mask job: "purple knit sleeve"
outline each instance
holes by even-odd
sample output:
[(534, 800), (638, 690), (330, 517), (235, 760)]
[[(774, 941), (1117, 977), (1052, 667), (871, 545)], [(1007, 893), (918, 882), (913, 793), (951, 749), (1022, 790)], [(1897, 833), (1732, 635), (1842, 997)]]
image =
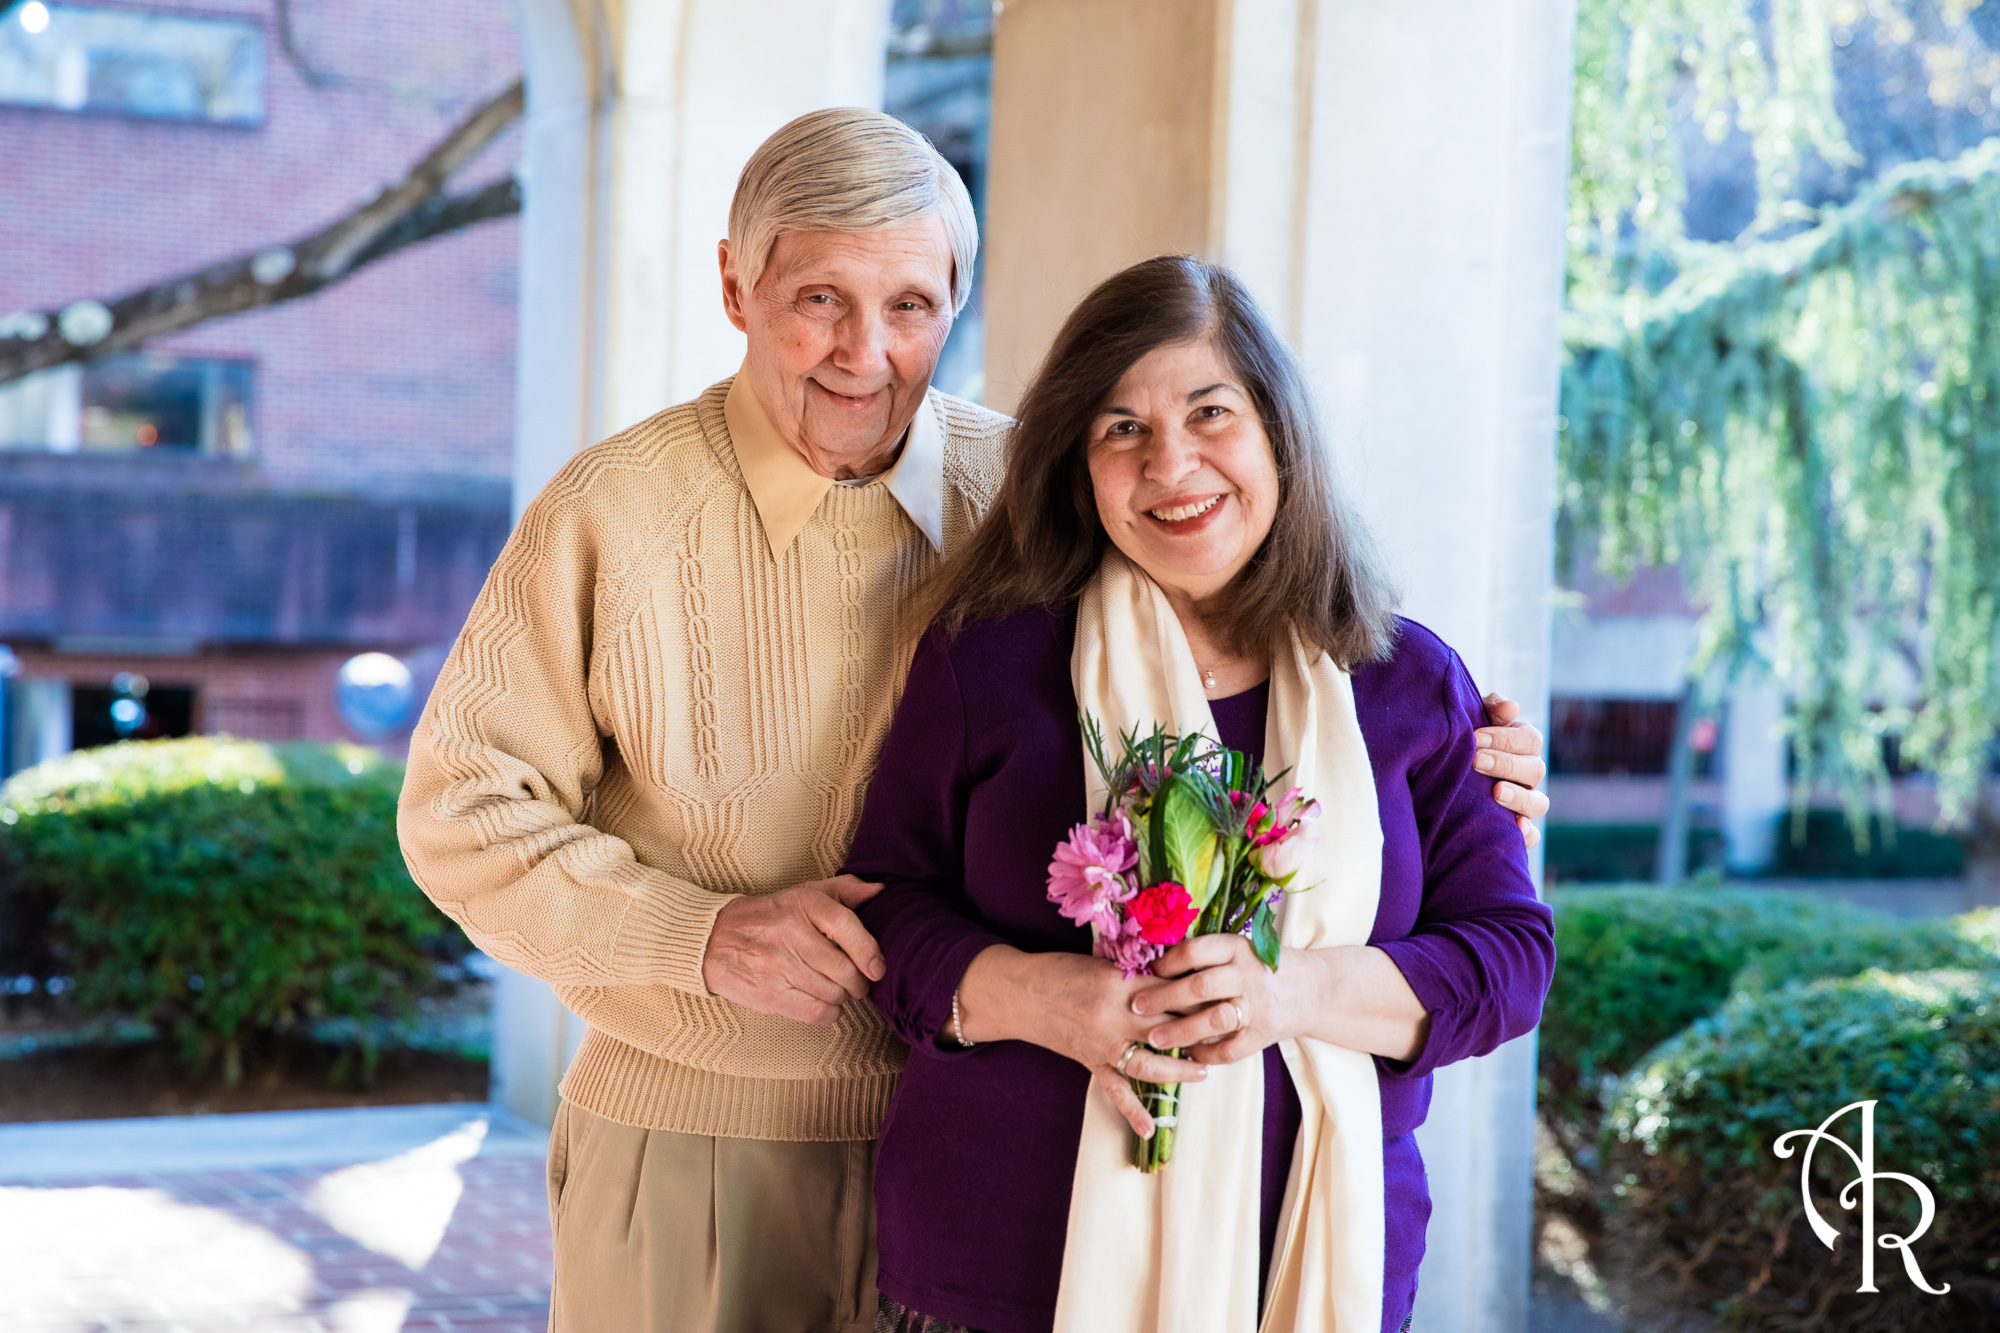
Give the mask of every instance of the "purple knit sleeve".
[(904, 1041), (946, 1057), (965, 1054), (949, 1036), (952, 997), (973, 957), (1002, 939), (977, 923), (963, 890), (964, 836), (970, 777), (965, 757), (965, 720), (959, 687), (948, 653), (928, 635), (915, 653), (900, 705), (887, 735), (845, 871), (886, 886), (857, 913), (882, 947), (887, 973), (872, 986), (871, 999)]
[(1431, 1017), (1425, 1047), (1408, 1063), (1377, 1058), (1383, 1077), (1416, 1081), (1446, 1064), (1487, 1052), (1536, 1026), (1554, 969), (1553, 914), (1536, 896), (1521, 835), (1511, 813), (1491, 799), (1491, 783), (1474, 770), (1476, 728), (1487, 724), (1483, 704), (1457, 654), (1451, 654), (1443, 685), (1443, 707), (1449, 725), (1444, 743), (1410, 768), (1411, 791), (1423, 849), (1423, 897), (1417, 920), (1409, 936), (1376, 942), (1395, 962)]

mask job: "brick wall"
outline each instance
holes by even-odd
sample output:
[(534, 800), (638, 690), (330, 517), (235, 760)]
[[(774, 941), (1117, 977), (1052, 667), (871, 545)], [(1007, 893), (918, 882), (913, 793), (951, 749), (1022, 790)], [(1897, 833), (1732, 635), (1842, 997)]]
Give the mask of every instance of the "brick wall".
[[(298, 45), (331, 85), (312, 87), (282, 54), (271, 0), (203, 0), (199, 6), (119, 0), (122, 9), (251, 18), (267, 32), (266, 121), (255, 128), (0, 106), (0, 314), (107, 297), (194, 267), (307, 234), (369, 197), (407, 168), (471, 108), (520, 74), (518, 40), (507, 0), (292, 0)], [(466, 475), (501, 480), (510, 473), (518, 223), (506, 218), (406, 251), (311, 299), (212, 323), (153, 345), (160, 352), (253, 359), (257, 364), (253, 425), (257, 467), (271, 486), (398, 492)], [(482, 183), (511, 171), (519, 148), (514, 130), (466, 170), (460, 186)]]

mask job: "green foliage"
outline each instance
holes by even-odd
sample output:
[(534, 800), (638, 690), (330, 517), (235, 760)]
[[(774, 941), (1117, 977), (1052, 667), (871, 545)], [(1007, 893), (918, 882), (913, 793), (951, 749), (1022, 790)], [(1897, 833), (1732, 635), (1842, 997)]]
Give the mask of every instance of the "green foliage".
[(1885, 787), (1881, 737), (1899, 734), (1903, 756), (1936, 772), (1947, 819), (1969, 807), (2000, 712), (1995, 646), (2000, 626), (2000, 138), (1948, 164), (1919, 163), (1894, 171), (1818, 228), (1687, 272), (1655, 300), (1633, 300), (1620, 319), (1573, 316), (1564, 375), (1559, 447), (1569, 525), (1600, 534), (1599, 561), (1611, 569), (1679, 561), (1707, 615), (1705, 652), (1732, 665), (1753, 658), (1752, 634), (1772, 630), (1772, 665), (1793, 692), (1802, 784), (1828, 779), (1854, 795)]
[(1250, 936), (1253, 952), (1268, 969), (1277, 971), (1282, 951), (1282, 943), (1275, 919), (1275, 915), (1267, 905), (1260, 905), (1252, 919)]
[[(1741, 994), (1654, 1053), (1621, 1083), (1606, 1119), (1606, 1154), (1620, 1196), (1607, 1221), (1610, 1250), (1668, 1272), (1695, 1304), (1710, 1305), (1739, 1327), (1830, 1330), (1951, 1330), (1989, 1326), (2000, 1292), (2000, 972), (1940, 971), (1897, 975), (1875, 969), (1859, 976)], [(1858, 1295), (1858, 1225), (1835, 1197), (1855, 1172), (1838, 1151), (1815, 1154), (1815, 1198), (1821, 1215), (1847, 1234), (1834, 1254), (1822, 1248), (1800, 1218), (1799, 1159), (1778, 1160), (1772, 1146), (1781, 1134), (1816, 1127), (1844, 1105), (1874, 1098), (1877, 1171), (1905, 1171), (1931, 1184), (1939, 1216), (1915, 1250), (1930, 1282), (1954, 1287), (1951, 1297), (1928, 1296), (1911, 1287), (1891, 1251), (1877, 1255), (1878, 1294)], [(1907, 1233), (1917, 1221), (1914, 1193), (1891, 1181), (1876, 1187), (1877, 1230)], [(1832, 1128), (1856, 1144), (1858, 1112)]]
[(1199, 800), (1185, 775), (1177, 774), (1165, 782), (1163, 793), (1155, 799), (1149, 821), (1169, 872), (1186, 888), (1197, 910), (1204, 909), (1218, 884), (1215, 876), (1218, 836), (1210, 809)]
[(86, 1015), (124, 1013), (172, 1033), (187, 1066), (201, 1072), (221, 1059), (227, 1078), (238, 1077), (244, 1040), (326, 1018), (386, 1018), (408, 1013), (420, 992), (438, 986), (438, 964), (463, 954), (465, 941), (414, 885), (400, 856), (394, 823), (401, 770), (360, 747), (262, 744), (206, 737), (91, 749), (16, 776), (0, 789), (0, 843), (14, 895), (38, 904), (48, 951), (74, 977), (74, 1001)]
[(1806, 978), (1850, 976), (1872, 967), (1905, 970), (2000, 966), (2000, 946), (1981, 934), (1983, 917), (1901, 923), (1883, 915), (1793, 892), (1638, 888), (1564, 890), (1553, 894), (1559, 964), (1544, 1009), (1539, 1045), (1540, 1098), (1544, 1115), (1569, 1146), (1579, 1149), (1594, 1139), (1603, 1090), (1609, 1079), (1622, 1075), (1658, 1044), (1720, 1007), (1733, 994)]
[(1639, 4), (1586, 0), (1578, 10), (1569, 225), (1571, 282), (1595, 293), (1619, 286), (1635, 266), (1621, 237), (1628, 225), (1637, 233), (1639, 250), (1672, 249), (1681, 236), (1686, 178), (1675, 128), (1683, 106), (1711, 144), (1740, 128), (1751, 136), (1759, 190), (1756, 231), (1800, 215), (1788, 202), (1798, 182), (1803, 151), (1810, 148), (1831, 165), (1856, 162), (1833, 103), (1832, 16), (1819, 0), (1773, 0), (1760, 11), (1737, 0), (1650, 0)]
[(1958, 838), (1925, 827), (1897, 827), (1881, 819), (1859, 839), (1852, 824), (1834, 810), (1811, 810), (1806, 815), (1802, 837), (1793, 836), (1799, 831), (1795, 820), (1785, 817), (1779, 824), (1772, 875), (1785, 878), (1956, 879), (1966, 871), (1966, 850)]
[[(1579, 8), (1569, 239), (1570, 300), (1559, 441), (1563, 536), (1594, 536), (1603, 568), (1679, 563), (1705, 616), (1699, 669), (1772, 668), (1792, 696), (1801, 793), (1822, 780), (1842, 789), (1857, 828), (1871, 799), (1883, 809), (1882, 736), (1897, 734), (1904, 759), (1937, 773), (1947, 822), (1967, 814), (2000, 712), (2000, 139), (1947, 162), (1913, 162), (1868, 183), (1841, 209), (1808, 208), (1797, 195), (1806, 153), (1838, 168), (1858, 163), (1835, 109), (1831, 51), (1844, 32), (1866, 22), (1876, 44), (1912, 44), (1922, 26), (1936, 101), (1951, 100), (1949, 69), (1986, 50), (1970, 23), (1971, 0), (1778, 0), (1750, 7), (1724, 0), (1595, 1)], [(1758, 168), (1757, 219), (1736, 245), (1701, 245), (1683, 239), (1684, 127), (1715, 141), (1747, 132)], [(1803, 221), (1811, 230), (1773, 240)]]
[[(1545, 867), (1549, 882), (1567, 885), (1581, 882), (1626, 883), (1652, 880), (1656, 868), (1660, 831), (1656, 824), (1551, 824), (1546, 831)], [(1719, 829), (1698, 827), (1688, 829), (1686, 865), (1694, 873), (1722, 866), (1726, 856), (1723, 836)]]
[[(1865, 844), (1857, 840), (1855, 828), (1838, 810), (1808, 810), (1801, 838), (1791, 818), (1779, 815), (1772, 875), (1779, 878), (1848, 879), (1912, 879), (1957, 878), (1965, 872), (1965, 850), (1958, 838), (1926, 828), (1882, 826), (1871, 821)], [(1545, 861), (1549, 880), (1558, 883), (1627, 883), (1650, 880), (1654, 872), (1660, 829), (1652, 824), (1584, 825), (1554, 824), (1547, 829)], [(1721, 867), (1724, 860), (1723, 836), (1717, 828), (1690, 828), (1686, 863), (1693, 871)]]

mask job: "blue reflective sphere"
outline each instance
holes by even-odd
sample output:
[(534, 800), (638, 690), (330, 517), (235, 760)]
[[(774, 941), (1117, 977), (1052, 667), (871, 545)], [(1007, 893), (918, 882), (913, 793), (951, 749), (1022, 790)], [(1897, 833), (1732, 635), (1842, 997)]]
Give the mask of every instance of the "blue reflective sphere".
[(399, 729), (409, 717), (416, 698), (411, 672), (401, 661), (384, 653), (364, 653), (348, 660), (340, 669), (337, 688), (339, 710), (344, 721), (359, 735), (372, 739), (389, 735)]

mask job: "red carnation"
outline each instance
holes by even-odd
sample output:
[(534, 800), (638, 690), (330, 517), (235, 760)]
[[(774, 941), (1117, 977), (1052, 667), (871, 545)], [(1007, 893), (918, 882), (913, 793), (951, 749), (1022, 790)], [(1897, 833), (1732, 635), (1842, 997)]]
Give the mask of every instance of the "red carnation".
[(1143, 889), (1124, 905), (1129, 918), (1138, 928), (1141, 938), (1150, 944), (1168, 946), (1182, 942), (1198, 916), (1188, 891), (1178, 883), (1165, 882)]

